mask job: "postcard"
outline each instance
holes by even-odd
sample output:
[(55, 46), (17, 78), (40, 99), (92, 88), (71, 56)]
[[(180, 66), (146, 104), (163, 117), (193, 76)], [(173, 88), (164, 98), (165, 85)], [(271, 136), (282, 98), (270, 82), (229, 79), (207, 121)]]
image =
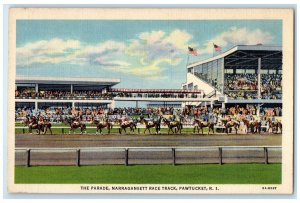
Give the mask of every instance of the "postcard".
[(293, 194), (294, 80), (294, 28), (293, 9), (276, 9), (154, 8), (11, 8), (9, 12), (8, 124), (8, 191), (12, 193), (39, 193), (164, 194)]

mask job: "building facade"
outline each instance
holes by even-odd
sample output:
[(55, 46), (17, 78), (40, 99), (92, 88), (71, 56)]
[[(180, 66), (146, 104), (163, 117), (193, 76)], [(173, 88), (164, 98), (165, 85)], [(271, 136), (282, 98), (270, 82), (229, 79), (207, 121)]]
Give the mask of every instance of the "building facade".
[(259, 44), (257, 45), (238, 45), (217, 56), (204, 60), (199, 61), (192, 63), (187, 66), (187, 82), (181, 85), (183, 89), (202, 89), (207, 96), (215, 92), (216, 100), (215, 104), (222, 104), (222, 106), (229, 106), (232, 104), (254, 104), (258, 106), (266, 105), (281, 106), (282, 102), (282, 46), (268, 46)]

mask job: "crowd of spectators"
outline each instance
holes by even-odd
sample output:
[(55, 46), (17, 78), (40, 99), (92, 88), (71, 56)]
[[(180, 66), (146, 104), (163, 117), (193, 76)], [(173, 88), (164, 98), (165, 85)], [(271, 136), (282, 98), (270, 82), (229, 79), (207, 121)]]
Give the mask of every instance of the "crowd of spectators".
[(128, 97), (135, 98), (133, 97), (150, 98), (202, 98), (204, 95), (201, 93), (198, 94), (194, 93), (190, 94), (182, 93), (137, 93), (115, 92), (111, 92), (103, 93), (100, 91), (73, 91), (73, 94), (69, 91), (60, 91), (56, 90), (48, 91), (39, 91), (37, 92), (33, 89), (25, 89), (21, 90), (16, 90), (15, 93), (15, 97), (17, 98), (21, 97), (32, 98), (40, 97), (38, 98), (64, 98), (66, 99), (75, 97), (78, 98), (97, 98), (110, 97), (108, 98), (115, 97)]
[(262, 74), (261, 81), (262, 79), (261, 94), (262, 98), (265, 99), (281, 99), (282, 97), (282, 75), (280, 74)]
[(16, 98), (20, 97), (33, 98), (39, 97), (40, 98), (74, 98), (72, 97), (81, 98), (96, 98), (111, 97), (111, 93), (103, 93), (100, 91), (73, 91), (73, 93), (72, 93), (69, 91), (60, 91), (56, 90), (48, 91), (39, 91), (37, 92), (33, 89), (32, 89), (28, 88), (30, 89), (16, 90), (15, 91), (15, 96)]
[(224, 90), (257, 90), (258, 83), (257, 80), (257, 74), (226, 74), (224, 75), (225, 79), (225, 85)]
[[(229, 98), (236, 99), (258, 99), (258, 85), (257, 74), (225, 74), (225, 81), (224, 90), (225, 94), (227, 94)], [(261, 99), (282, 99), (282, 74), (261, 74)]]

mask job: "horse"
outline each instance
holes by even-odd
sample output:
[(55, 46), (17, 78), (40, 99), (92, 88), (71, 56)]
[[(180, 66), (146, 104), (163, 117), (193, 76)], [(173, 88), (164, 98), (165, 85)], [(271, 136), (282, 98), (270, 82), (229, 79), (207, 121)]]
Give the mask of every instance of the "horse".
[(236, 130), (236, 134), (237, 134), (239, 126), (239, 122), (237, 121), (233, 121), (235, 120), (228, 121), (223, 119), (222, 122), (223, 122), (225, 126), (225, 130), (227, 134), (229, 133), (229, 129), (234, 128)]
[(137, 121), (130, 120), (130, 121), (125, 122), (124, 123), (122, 119), (119, 119), (119, 123), (120, 127), (119, 130), (119, 134), (122, 134), (122, 130), (124, 130), (125, 133), (128, 133), (126, 132), (126, 128), (130, 127), (128, 128), (130, 128), (130, 132), (134, 132), (134, 129), (135, 131), (137, 125)]
[(51, 136), (52, 134), (52, 129), (51, 128), (52, 124), (48, 121), (44, 119), (43, 120), (41, 124), (40, 122), (41, 128), (42, 130), (43, 128), (43, 134), (46, 134), (47, 130), (49, 129)]
[(261, 122), (256, 120), (252, 121), (250, 121), (246, 119), (242, 119), (242, 121), (243, 121), (247, 128), (247, 133), (249, 128), (250, 128), (250, 132), (253, 133), (257, 133), (257, 131), (260, 135), (261, 129)]
[(36, 129), (37, 132), (40, 136), (41, 129), (42, 131), (43, 126), (38, 123), (36, 118), (34, 118), (30, 121), (29, 117), (26, 117), (26, 120), (24, 122), (24, 126), (28, 126), (28, 131), (31, 135), (32, 134), (32, 130), (35, 129)]
[(208, 133), (209, 135), (211, 129), (214, 134), (214, 123), (212, 122), (202, 122), (201, 120), (197, 119), (195, 119), (193, 123), (194, 127), (193, 131), (195, 134), (196, 127), (198, 130), (198, 134), (199, 132), (199, 127), (202, 131), (202, 136), (203, 134), (203, 128), (208, 127)]
[(168, 120), (165, 118), (164, 117), (163, 121), (168, 127), (168, 133), (169, 135), (170, 131), (174, 134), (173, 128), (175, 128), (175, 133), (178, 132), (181, 134), (181, 130), (183, 129), (183, 125), (182, 125), (181, 121), (172, 121), (172, 122)]
[(156, 134), (159, 134), (160, 132), (160, 128), (162, 116), (160, 116), (158, 120), (155, 121), (151, 120), (150, 121), (145, 119), (144, 119), (143, 115), (141, 118), (140, 116), (140, 121), (145, 123), (146, 129), (145, 127), (144, 133), (144, 135), (147, 129), (150, 134), (150, 128), (153, 128), (154, 127), (156, 131)]
[(64, 120), (64, 124), (65, 123), (70, 125), (69, 135), (70, 134), (72, 130), (74, 135), (74, 130), (78, 128), (80, 128), (81, 132), (80, 135), (81, 133), (82, 135), (84, 130), (86, 134), (86, 125), (76, 121), (75, 118), (68, 119), (68, 118)]
[(270, 131), (273, 133), (278, 133), (278, 131), (279, 129), (281, 134), (282, 132), (282, 123), (280, 121), (272, 122), (273, 121), (269, 118), (267, 121), (269, 125), (269, 129), (267, 130), (269, 133), (270, 135)]
[(93, 119), (92, 123), (96, 125), (97, 128), (96, 133), (97, 135), (99, 130), (101, 135), (102, 134), (102, 130), (103, 128), (107, 128), (108, 132), (109, 135), (110, 133), (111, 128), (112, 130), (113, 124), (108, 120), (110, 119), (106, 119), (104, 123), (97, 120), (95, 120)]

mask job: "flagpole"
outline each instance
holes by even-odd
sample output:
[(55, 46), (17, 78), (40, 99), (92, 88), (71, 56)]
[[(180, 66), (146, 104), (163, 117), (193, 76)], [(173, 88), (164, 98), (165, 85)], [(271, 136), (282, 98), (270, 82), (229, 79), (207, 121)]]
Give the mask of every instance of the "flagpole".
[(188, 66), (190, 54), (188, 52), (187, 57), (186, 68)]

